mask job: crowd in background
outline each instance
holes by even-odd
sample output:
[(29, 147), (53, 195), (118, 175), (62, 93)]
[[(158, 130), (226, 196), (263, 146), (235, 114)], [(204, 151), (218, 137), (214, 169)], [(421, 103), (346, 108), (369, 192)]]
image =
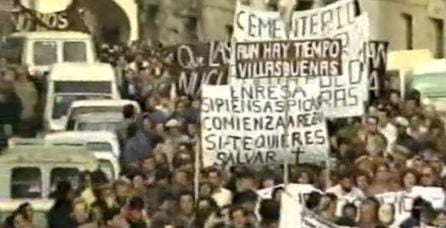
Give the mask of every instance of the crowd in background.
[[(123, 98), (136, 100), (144, 110), (139, 116), (130, 105), (123, 109), (124, 120), (116, 131), (121, 143), (121, 179), (112, 181), (99, 171), (85, 174), (85, 184), (79, 189), (74, 189), (69, 182), (60, 182), (54, 194), (55, 204), (46, 216), (50, 228), (71, 227), (147, 227), (156, 228), (167, 227), (184, 228), (203, 227), (216, 228), (223, 227), (246, 228), (252, 227), (275, 228), (279, 223), (282, 187), (275, 188), (270, 198), (262, 201), (256, 191), (283, 183), (283, 167), (279, 165), (256, 167), (208, 167), (199, 169), (199, 177), (195, 176), (195, 155), (199, 148), (200, 120), (200, 99), (173, 93), (175, 80), (174, 70), (169, 67), (173, 56), (165, 53), (162, 47), (143, 47), (135, 43), (127, 47), (117, 45), (101, 47), (101, 60), (114, 66)], [(389, 91), (370, 105), (367, 116), (333, 121), (329, 122), (332, 164), (329, 171), (324, 167), (312, 164), (290, 165), (289, 183), (310, 184), (328, 194), (312, 193), (308, 198), (305, 206), (327, 220), (339, 225), (369, 228), (388, 227), (394, 222), (394, 209), (392, 205), (380, 203), (374, 196), (378, 194), (395, 191), (410, 191), (413, 186), (434, 186), (446, 189), (446, 138), (444, 122), (433, 106), (421, 105), (418, 92), (412, 91), (403, 97), (398, 91)], [(37, 129), (39, 117), (39, 89), (33, 78), (20, 69), (12, 70), (6, 67), (1, 69), (0, 79), (3, 93), (0, 97), (1, 114), (6, 116), (7, 112), (21, 113), (14, 121), (12, 132), (29, 136), (30, 128)], [(425, 226), (446, 227), (446, 211), (435, 208), (427, 201), (417, 197), (413, 203), (411, 214), (400, 226), (404, 228)], [(33, 227), (31, 204), (23, 204), (5, 222), (5, 227)], [(346, 197), (362, 199), (361, 205), (347, 204), (337, 214), (337, 199)], [(193, 186), (199, 180), (198, 194)]]

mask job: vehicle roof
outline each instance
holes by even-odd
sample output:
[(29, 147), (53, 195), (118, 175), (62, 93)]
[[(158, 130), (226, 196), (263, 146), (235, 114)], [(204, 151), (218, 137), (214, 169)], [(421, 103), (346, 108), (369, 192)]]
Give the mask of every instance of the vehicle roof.
[(86, 167), (85, 168), (93, 171), (96, 167), (97, 163), (95, 156), (83, 146), (69, 146), (39, 145), (15, 145), (15, 146), (6, 148), (0, 157), (0, 165), (6, 165), (11, 166), (15, 164), (31, 165), (32, 164), (44, 165), (59, 164), (63, 164)]
[(71, 141), (78, 140), (90, 142), (95, 141), (117, 141), (117, 137), (114, 133), (107, 131), (81, 131), (83, 132), (75, 131), (65, 131), (63, 132), (58, 132), (52, 133), (45, 135), (45, 140), (64, 140)]
[(85, 122), (115, 122), (116, 120), (119, 121), (123, 119), (123, 116), (121, 112), (96, 112), (98, 113), (93, 112), (91, 113), (81, 114), (75, 117), (77, 118), (74, 118), (78, 121)]
[(22, 204), (27, 202), (31, 204), (32, 209), (36, 211), (49, 211), (53, 205), (55, 200), (51, 199), (0, 199), (0, 212), (11, 212), (15, 210)]
[(415, 75), (428, 74), (437, 74), (442, 73), (446, 75), (446, 59), (437, 59), (422, 63), (414, 66), (412, 73)]
[(58, 81), (115, 81), (114, 71), (110, 64), (102, 63), (57, 63), (52, 66), (49, 75), (49, 80)]
[(105, 99), (99, 99), (95, 100), (80, 100), (72, 102), (70, 107), (72, 108), (83, 107), (95, 107), (99, 106), (104, 107), (122, 107), (129, 104), (140, 107), (139, 106), (139, 104), (135, 101), (131, 100), (119, 99), (121, 100)]
[(11, 34), (11, 37), (22, 37), (26, 38), (43, 39), (59, 40), (64, 39), (90, 39), (91, 37), (89, 34), (75, 31), (35, 31), (33, 32), (19, 32)]

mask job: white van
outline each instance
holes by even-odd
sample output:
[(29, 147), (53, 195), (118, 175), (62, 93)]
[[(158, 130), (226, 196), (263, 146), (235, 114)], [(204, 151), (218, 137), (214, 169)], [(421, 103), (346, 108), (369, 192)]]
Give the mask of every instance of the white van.
[(47, 72), (52, 64), (64, 62), (96, 62), (95, 48), (91, 36), (88, 34), (80, 32), (68, 31), (40, 31), (38, 32), (25, 32), (15, 33), (6, 38), (5, 42), (0, 45), (0, 57), (6, 57), (8, 64), (19, 65), (24, 65), (28, 66), (31, 72)]
[(55, 131), (64, 129), (65, 125), (67, 112), (73, 101), (80, 100), (115, 99), (120, 99), (120, 97), (113, 68), (109, 64), (99, 63), (59, 63), (53, 65), (47, 78), (47, 84), (46, 103), (44, 119), (45, 130)]

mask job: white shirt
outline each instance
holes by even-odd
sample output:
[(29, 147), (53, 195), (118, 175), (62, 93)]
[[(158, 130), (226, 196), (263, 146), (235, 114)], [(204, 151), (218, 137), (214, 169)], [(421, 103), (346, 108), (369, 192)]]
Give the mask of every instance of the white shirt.
[(220, 208), (226, 206), (226, 205), (230, 205), (232, 201), (232, 195), (231, 191), (228, 190), (222, 187), (219, 192), (214, 193), (211, 197), (215, 200), (217, 204)]
[(394, 126), (390, 123), (389, 123), (383, 128), (379, 127), (378, 130), (382, 135), (386, 138), (387, 142), (386, 152), (391, 152), (393, 146), (396, 141), (397, 137), (397, 130), (395, 126)]
[(337, 185), (332, 187), (326, 190), (326, 193), (331, 193), (337, 196), (337, 204), (336, 213), (337, 217), (342, 215), (342, 210), (345, 204), (350, 203), (355, 203), (356, 200), (363, 199), (365, 198), (365, 194), (358, 188), (353, 186), (350, 192), (346, 194), (342, 189), (342, 188), (339, 184)]

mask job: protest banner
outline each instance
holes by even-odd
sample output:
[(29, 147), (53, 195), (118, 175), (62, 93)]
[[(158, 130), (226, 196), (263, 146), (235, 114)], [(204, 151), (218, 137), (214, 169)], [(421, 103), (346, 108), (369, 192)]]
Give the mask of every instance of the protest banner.
[[(292, 23), (289, 40), (322, 39), (342, 39), (342, 76), (332, 77), (325, 75), (314, 78), (321, 86), (321, 97), (323, 95), (325, 116), (329, 118), (337, 118), (364, 115), (364, 101), (368, 101), (368, 93), (367, 66), (364, 57), (364, 43), (369, 40), (369, 20), (366, 13), (356, 17), (356, 8), (353, 0), (343, 0), (330, 5), (312, 10), (293, 13)], [(284, 40), (288, 38), (279, 14), (275, 12), (267, 12), (250, 8), (239, 4), (236, 10), (236, 17), (234, 21), (234, 41), (239, 42), (272, 41)], [(230, 84), (247, 83), (246, 80), (239, 80), (237, 73), (235, 51), (231, 57), (231, 71)], [(271, 79), (258, 79), (253, 83), (262, 84), (272, 84)], [(277, 84), (285, 84), (289, 82), (289, 78), (278, 78)], [(296, 78), (297, 84), (306, 84), (309, 79)], [(307, 28), (302, 28), (303, 22)]]
[(309, 84), (304, 88), (296, 85), (256, 85), (217, 86), (204, 86), (202, 93), (201, 120), (202, 126), (202, 152), (204, 166), (221, 165), (251, 165), (279, 164), (285, 161), (300, 163), (304, 162), (320, 164), (325, 162), (328, 157), (328, 144), (326, 124), (318, 98), (314, 95), (317, 89)]
[(93, 32), (89, 31), (82, 17), (79, 12), (80, 7), (79, 4), (80, 4), (79, 0), (73, 0), (71, 4), (65, 9), (61, 11), (48, 13), (42, 13), (33, 9), (25, 7), (21, 2), (17, 2), (16, 4), (19, 11), (14, 13), (14, 19), (16, 23), (16, 31), (72, 31)]
[(236, 77), (240, 79), (264, 78), (271, 77), (310, 77), (327, 75), (328, 76), (337, 76), (342, 75), (342, 47), (341, 40), (321, 39), (316, 40), (288, 41), (252, 42), (245, 42), (237, 43), (235, 50)]
[(371, 100), (376, 100), (386, 92), (386, 84), (388, 84), (390, 79), (386, 79), (387, 56), (389, 43), (386, 41), (369, 41), (367, 44), (366, 59), (368, 62), (368, 69), (369, 91), (370, 95), (369, 96)]
[(179, 45), (176, 50), (176, 60), (175, 64), (177, 69), (175, 73), (177, 80), (177, 94), (182, 95), (189, 95), (193, 97), (198, 97), (200, 93), (202, 85), (223, 85), (228, 83), (228, 70), (231, 48), (229, 43), (221, 42), (210, 42), (208, 43), (190, 44)]

